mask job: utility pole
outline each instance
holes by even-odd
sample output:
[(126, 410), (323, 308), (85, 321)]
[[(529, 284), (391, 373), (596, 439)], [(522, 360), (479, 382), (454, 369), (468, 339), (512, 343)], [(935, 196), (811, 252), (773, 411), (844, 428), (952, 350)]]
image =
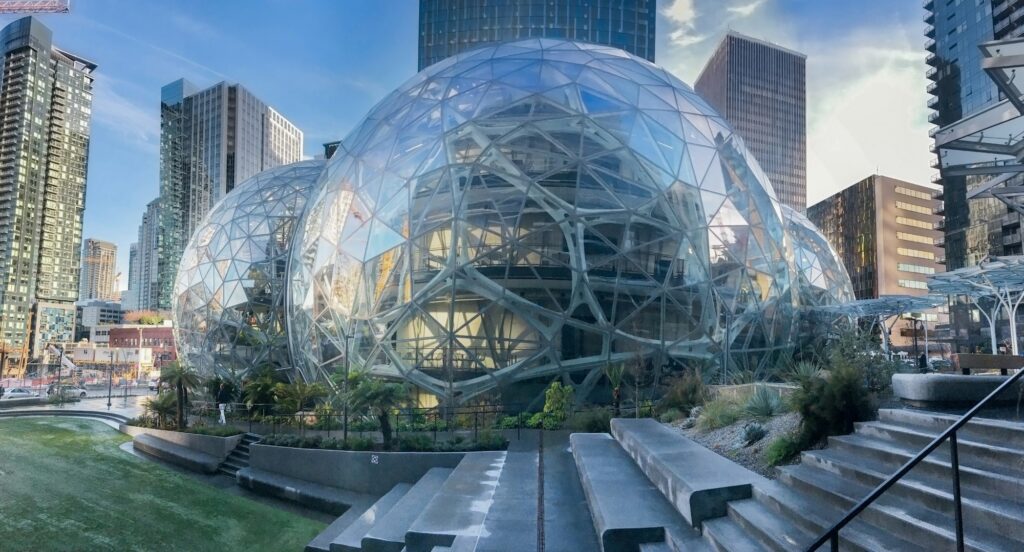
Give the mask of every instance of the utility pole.
[(107, 408), (109, 412), (111, 406), (112, 384), (113, 360), (113, 349), (108, 345), (109, 358), (108, 367), (108, 395)]

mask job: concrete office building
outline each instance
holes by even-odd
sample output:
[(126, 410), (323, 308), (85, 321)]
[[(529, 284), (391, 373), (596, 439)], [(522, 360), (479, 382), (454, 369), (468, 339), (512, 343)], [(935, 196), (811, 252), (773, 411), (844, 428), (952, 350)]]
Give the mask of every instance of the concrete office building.
[(116, 266), (117, 246), (110, 242), (90, 238), (85, 240), (83, 247), (80, 280), (79, 301), (95, 299), (110, 301), (119, 301), (120, 290), (117, 289), (117, 277)]
[(29, 355), (38, 356), (47, 341), (69, 341), (73, 335), (74, 303), (79, 297), (79, 279), (92, 98), (93, 73), (96, 64), (54, 46), (51, 31), (35, 18), (27, 16), (10, 24), (0, 32), (0, 54), (4, 58), (0, 85), (0, 259), (0, 337), (12, 350), (20, 350), (29, 339)]
[(79, 301), (76, 305), (75, 330), (74, 340), (77, 342), (86, 339), (93, 343), (107, 343), (109, 326), (123, 323), (123, 313), (121, 304), (117, 302), (93, 299), (91, 300)]
[[(876, 298), (882, 295), (927, 295), (927, 276), (946, 270), (941, 263), (942, 250), (937, 244), (942, 235), (937, 227), (942, 218), (935, 214), (939, 202), (932, 197), (934, 189), (880, 175), (872, 175), (810, 207), (806, 214), (832, 244), (847, 270), (857, 299)], [(899, 321), (892, 334), (894, 347), (909, 347), (914, 342), (909, 322)], [(934, 331), (935, 323), (945, 321), (941, 314), (931, 313), (928, 317), (930, 331)]]
[(802, 213), (806, 208), (806, 101), (805, 54), (731, 31), (725, 36), (694, 83), (694, 89), (723, 115), (741, 137), (768, 177), (779, 200)]
[(161, 93), (159, 248), (156, 305), (149, 305), (145, 296), (141, 301), (145, 308), (169, 308), (171, 291), (181, 255), (193, 231), (212, 206), (238, 183), (264, 170), (302, 160), (303, 134), (297, 127), (242, 86), (223, 82), (201, 90), (182, 78), (163, 87)]
[(159, 205), (159, 198), (150, 202), (147, 206), (138, 229), (137, 241), (131, 245), (129, 267), (128, 288), (130, 301), (123, 304), (124, 311), (143, 310), (158, 310), (159, 289), (158, 285), (159, 241), (159, 222), (160, 218)]
[(531, 37), (557, 38), (612, 46), (653, 62), (655, 55), (656, 0), (420, 0), (418, 71), (461, 52), (489, 44)]

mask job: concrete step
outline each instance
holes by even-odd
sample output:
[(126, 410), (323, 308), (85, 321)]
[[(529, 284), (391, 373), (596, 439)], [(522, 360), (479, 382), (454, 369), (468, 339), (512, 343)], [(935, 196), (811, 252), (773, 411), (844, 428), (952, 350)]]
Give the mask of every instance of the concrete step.
[(766, 550), (764, 546), (753, 538), (749, 532), (731, 517), (727, 516), (706, 520), (702, 526), (704, 538), (715, 552), (761, 552)]
[[(954, 525), (951, 504), (948, 513), (929, 508), (927, 501), (920, 500), (921, 492), (906, 496), (896, 491), (894, 487), (870, 506), (860, 516), (863, 520), (888, 531), (935, 550), (949, 549), (955, 545)], [(787, 469), (783, 481), (792, 486), (814, 494), (823, 502), (837, 506), (846, 511), (855, 505), (885, 478), (884, 474), (871, 474), (869, 469), (860, 467), (856, 460), (846, 461), (842, 456), (836, 457), (823, 454), (818, 458), (830, 458), (832, 467), (849, 476), (845, 479), (836, 477), (836, 472), (804, 466), (797, 466)], [(985, 530), (980, 525), (972, 525), (966, 542), (968, 550), (987, 551), (1020, 549), (1024, 544)], [(860, 480), (866, 476), (874, 475), (876, 483), (866, 483)]]
[(336, 519), (318, 535), (306, 545), (305, 552), (331, 552), (331, 543), (337, 536), (343, 532), (362, 515), (370, 505), (363, 503), (354, 505), (343, 514)]
[[(980, 442), (1024, 450), (1024, 423), (975, 417), (957, 432), (959, 437)], [(941, 431), (946, 429), (960, 418), (961, 416), (908, 409), (880, 409), (878, 415), (878, 421), (889, 423), (904, 424)]]
[(412, 524), (406, 534), (406, 547), (409, 552), (428, 552), (435, 546), (451, 547), (457, 537), (467, 542), (476, 542), (482, 533), (484, 522), (492, 504), (495, 490), (505, 462), (506, 452), (476, 452), (467, 454), (455, 468), (439, 490)]
[[(958, 435), (958, 448), (960, 464), (992, 471), (1006, 472), (1010, 471), (1024, 476), (1024, 450), (970, 440), (973, 435), (965, 436)], [(937, 429), (876, 421), (856, 423), (856, 434), (879, 440), (888, 441), (915, 454), (933, 441), (942, 431)], [(932, 453), (933, 457), (949, 461), (950, 448), (948, 439)]]
[[(861, 458), (879, 467), (879, 471), (890, 474), (895, 472), (904, 464), (917, 454), (917, 450), (890, 442), (855, 434), (829, 438), (829, 448)], [(1024, 479), (966, 465), (960, 464), (961, 486), (996, 496), (1005, 496), (1009, 493), (1013, 496), (1024, 496)], [(948, 459), (944, 459), (933, 454), (928, 456), (915, 467), (912, 473), (938, 480), (949, 480), (951, 465)]]
[[(962, 512), (965, 524), (978, 532), (984, 542), (986, 534), (992, 535), (997, 543), (1002, 537), (1024, 542), (1024, 530), (1019, 522), (1024, 515), (1024, 503), (1019, 495), (1008, 497), (1000, 497), (976, 492), (962, 492)], [(893, 497), (907, 501), (913, 505), (927, 508), (932, 512), (953, 519), (953, 495), (951, 477), (935, 478), (922, 477), (913, 471), (889, 489), (883, 498)], [(889, 477), (888, 471), (880, 471), (876, 464), (828, 451), (821, 451), (807, 458), (821, 468), (843, 474), (845, 484), (858, 486), (849, 488), (848, 495), (862, 497)]]
[(796, 552), (802, 550), (816, 535), (804, 530), (788, 518), (770, 510), (753, 498), (729, 503), (729, 518), (734, 520), (758, 541), (767, 548), (778, 552)]
[[(811, 535), (805, 546), (818, 537), (845, 515), (846, 511), (833, 506), (827, 501), (813, 498), (783, 483), (781, 479), (764, 485), (755, 486), (753, 498), (767, 509), (785, 517)], [(897, 536), (859, 519), (855, 519), (840, 532), (841, 549), (862, 552), (885, 550), (917, 551), (922, 549), (914, 544), (904, 541)]]
[(750, 498), (752, 484), (764, 481), (763, 477), (688, 439), (678, 432), (653, 419), (621, 419), (613, 419), (611, 425), (612, 434), (622, 447), (637, 464), (646, 477), (667, 497), (679, 513), (695, 528), (699, 528), (703, 520), (725, 516), (727, 501)]
[(401, 552), (405, 547), (406, 533), (412, 524), (441, 488), (453, 470), (446, 468), (432, 468), (425, 474), (395, 503), (393, 507), (378, 520), (363, 537), (361, 541), (361, 549), (370, 552)]
[(591, 434), (577, 433), (570, 436), (571, 448), (601, 548), (605, 552), (637, 549), (642, 544), (649, 543), (670, 542), (680, 550), (698, 550), (708, 545), (643, 473), (627, 452), (608, 434)]
[(330, 552), (358, 552), (362, 546), (362, 539), (378, 520), (391, 510), (398, 501), (413, 487), (409, 484), (399, 483), (362, 513), (359, 517), (349, 524), (329, 542)]
[(248, 464), (234, 461), (230, 459), (228, 459), (219, 466), (223, 468), (229, 468), (235, 471), (239, 470), (243, 468), (248, 467)]

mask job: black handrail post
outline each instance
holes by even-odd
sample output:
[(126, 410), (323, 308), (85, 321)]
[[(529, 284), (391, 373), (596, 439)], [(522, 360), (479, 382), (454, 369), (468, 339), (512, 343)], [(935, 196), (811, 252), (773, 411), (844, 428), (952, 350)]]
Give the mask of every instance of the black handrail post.
[(831, 552), (839, 552), (839, 529), (836, 529), (832, 534), (830, 540)]
[(957, 552), (964, 552), (964, 541), (960, 476), (957, 435), (955, 431), (950, 434), (950, 449), (954, 491), (954, 506)]

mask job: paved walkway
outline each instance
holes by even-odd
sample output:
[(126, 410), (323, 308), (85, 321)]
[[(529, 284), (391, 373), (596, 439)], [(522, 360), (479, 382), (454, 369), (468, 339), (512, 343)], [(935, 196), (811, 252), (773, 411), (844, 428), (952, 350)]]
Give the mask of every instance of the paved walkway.
[(110, 412), (132, 418), (142, 415), (144, 409), (142, 404), (150, 397), (144, 396), (117, 397), (111, 399), (111, 406), (108, 410), (106, 395), (101, 398), (88, 398), (75, 402), (65, 403), (61, 405), (43, 403), (38, 405), (13, 407), (9, 408), (0, 408), (0, 411), (51, 410), (88, 410), (102, 412)]
[(569, 431), (546, 431), (544, 435), (544, 552), (562, 552), (588, 550), (599, 550), (595, 529), (578, 475), (575, 462), (569, 448)]
[(484, 530), (476, 548), (477, 552), (507, 552), (510, 548), (510, 544), (515, 544), (515, 549), (528, 550), (537, 542), (538, 476), (538, 452), (539, 436), (537, 431), (523, 431), (520, 439), (513, 438), (510, 442), (504, 465), (493, 498), (493, 503), (484, 522)]

